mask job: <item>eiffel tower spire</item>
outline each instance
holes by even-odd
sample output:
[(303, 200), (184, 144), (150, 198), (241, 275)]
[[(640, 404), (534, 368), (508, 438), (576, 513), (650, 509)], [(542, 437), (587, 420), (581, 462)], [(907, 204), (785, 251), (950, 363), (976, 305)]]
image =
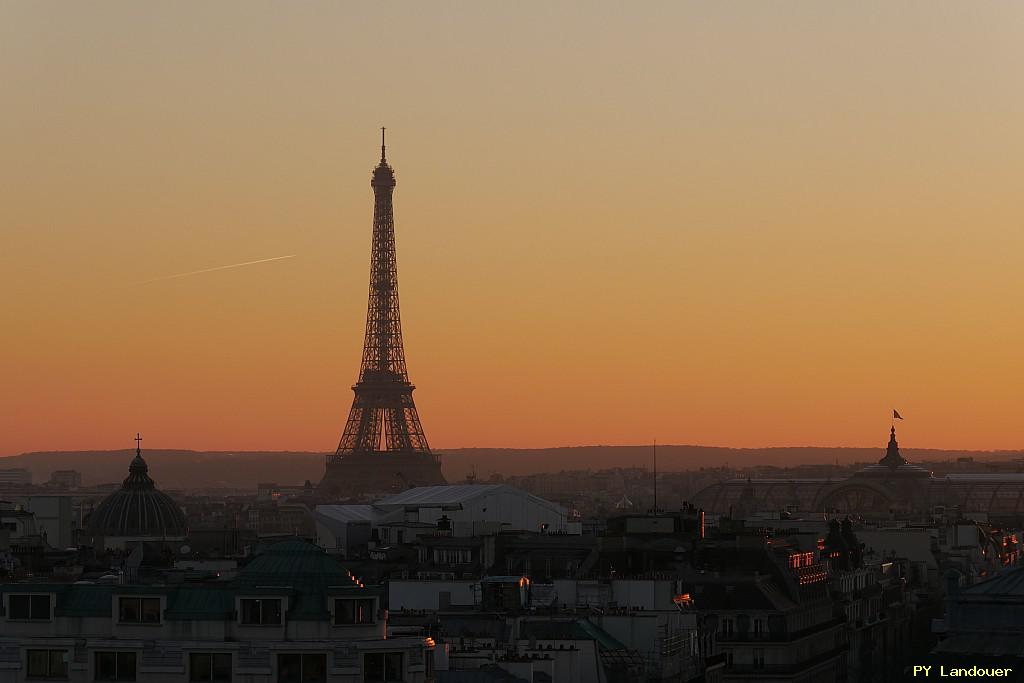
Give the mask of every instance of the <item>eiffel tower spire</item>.
[(338, 448), (328, 459), (326, 473), (320, 487), (337, 492), (383, 492), (411, 485), (444, 483), (438, 458), (431, 453), (412, 396), (414, 385), (410, 382), (406, 365), (400, 318), (394, 221), (392, 197), (396, 184), (394, 170), (387, 162), (383, 127), (382, 129), (381, 160), (372, 173), (371, 186), (375, 195), (369, 295), (363, 352), (359, 378), (353, 389), (355, 396)]

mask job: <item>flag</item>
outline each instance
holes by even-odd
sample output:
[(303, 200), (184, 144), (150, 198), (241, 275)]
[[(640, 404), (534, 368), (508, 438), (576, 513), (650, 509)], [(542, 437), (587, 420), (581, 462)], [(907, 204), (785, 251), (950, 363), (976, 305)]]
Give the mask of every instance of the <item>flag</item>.
[(894, 408), (893, 413), (893, 419), (903, 419), (901, 415)]

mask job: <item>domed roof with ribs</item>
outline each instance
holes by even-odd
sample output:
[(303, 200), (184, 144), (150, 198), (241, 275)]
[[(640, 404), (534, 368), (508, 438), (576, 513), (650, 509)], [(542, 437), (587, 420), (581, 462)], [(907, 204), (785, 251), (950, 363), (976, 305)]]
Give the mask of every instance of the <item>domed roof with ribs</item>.
[(148, 467), (138, 448), (129, 468), (129, 476), (124, 480), (121, 488), (108, 496), (91, 514), (88, 529), (93, 536), (122, 537), (178, 538), (187, 535), (186, 519), (179, 506), (166, 494), (157, 489), (148, 472)]

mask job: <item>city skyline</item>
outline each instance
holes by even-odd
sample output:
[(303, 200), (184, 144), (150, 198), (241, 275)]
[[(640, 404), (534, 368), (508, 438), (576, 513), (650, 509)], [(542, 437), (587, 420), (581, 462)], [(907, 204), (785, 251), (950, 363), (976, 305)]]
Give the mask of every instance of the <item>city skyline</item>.
[[(986, 14), (962, 4), (748, 6), (744, 9), (653, 4), (642, 12), (602, 4), (585, 13), (560, 3), (526, 12), (500, 9), (306, 6), (291, 9), (104, 4), (88, 9), (38, 3), (0, 8), (0, 74), (6, 93), (0, 136), (10, 160), (0, 172), (1, 272), (5, 391), (0, 396), (0, 456), (35, 450), (119, 448), (140, 428), (151, 442), (171, 448), (332, 451), (349, 405), (364, 325), (372, 194), (366, 182), (383, 124), (399, 179), (395, 206), (406, 342), (433, 448), (668, 443), (751, 447), (792, 445), (875, 446), (894, 406), (902, 413), (901, 442), (910, 448), (1011, 449), (1024, 447), (1015, 412), (1024, 325), (1011, 306), (1024, 277), (1014, 265), (1024, 243), (1016, 180), (1022, 169), (1024, 96), (1014, 82), (1024, 59), (1024, 7), (1001, 5)], [(278, 263), (206, 273), (229, 265), (284, 258)]]

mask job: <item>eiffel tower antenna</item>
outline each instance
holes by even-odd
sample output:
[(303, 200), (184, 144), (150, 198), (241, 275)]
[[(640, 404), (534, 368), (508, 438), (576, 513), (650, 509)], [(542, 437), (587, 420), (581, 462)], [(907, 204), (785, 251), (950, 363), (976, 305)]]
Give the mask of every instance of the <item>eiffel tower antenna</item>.
[(399, 476), (411, 486), (444, 484), (439, 458), (429, 448), (412, 395), (415, 388), (408, 378), (399, 308), (395, 231), (392, 196), (396, 183), (394, 170), (386, 161), (385, 129), (381, 127), (381, 160), (372, 173), (371, 185), (375, 198), (374, 205), (369, 295), (363, 351), (358, 381), (352, 388), (355, 395), (336, 453), (328, 456), (325, 475), (320, 485), (321, 491), (330, 495), (384, 493), (393, 491)]

